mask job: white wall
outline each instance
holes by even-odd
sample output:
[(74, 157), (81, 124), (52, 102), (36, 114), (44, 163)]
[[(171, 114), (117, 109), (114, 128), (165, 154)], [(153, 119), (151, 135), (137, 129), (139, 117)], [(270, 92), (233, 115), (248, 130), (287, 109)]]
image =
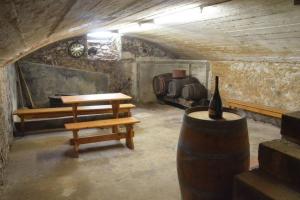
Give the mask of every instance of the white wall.
[(209, 64), (207, 61), (197, 60), (190, 60), (168, 59), (146, 59), (137, 59), (136, 82), (137, 84), (136, 89), (137, 97), (137, 101), (143, 103), (150, 103), (156, 101), (156, 97), (153, 91), (152, 84), (153, 77), (160, 74), (165, 73), (172, 73), (172, 70), (177, 69), (183, 69), (187, 71), (187, 75), (191, 75), (197, 78), (202, 84), (208, 88), (209, 81), (208, 78), (209, 68)]

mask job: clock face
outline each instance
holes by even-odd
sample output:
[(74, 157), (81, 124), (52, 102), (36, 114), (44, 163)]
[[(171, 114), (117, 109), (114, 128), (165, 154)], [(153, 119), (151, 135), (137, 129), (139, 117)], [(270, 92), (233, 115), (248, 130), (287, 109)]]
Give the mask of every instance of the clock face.
[(70, 44), (68, 50), (69, 54), (73, 57), (77, 58), (81, 57), (84, 53), (85, 50), (85, 46), (82, 44), (78, 42), (74, 42)]

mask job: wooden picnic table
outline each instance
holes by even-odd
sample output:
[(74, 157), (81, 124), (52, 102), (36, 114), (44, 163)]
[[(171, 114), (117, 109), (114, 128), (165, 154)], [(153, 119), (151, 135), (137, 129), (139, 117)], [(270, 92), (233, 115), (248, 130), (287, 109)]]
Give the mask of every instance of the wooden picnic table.
[[(73, 96), (62, 96), (61, 98), (63, 103), (72, 105), (73, 124), (65, 124), (66, 130), (72, 130), (73, 134), (73, 139), (70, 140), (71, 144), (73, 144), (77, 156), (78, 156), (79, 144), (91, 143), (96, 142), (109, 140), (116, 139), (120, 140), (122, 138), (126, 138), (126, 144), (129, 148), (133, 149), (133, 143), (132, 139), (133, 135), (133, 124), (140, 122), (132, 117), (118, 119), (119, 117), (120, 102), (132, 99), (133, 98), (129, 96), (121, 93), (108, 93), (104, 94), (79, 95)], [(83, 104), (96, 104), (102, 102), (109, 102), (112, 106), (112, 110), (114, 119), (106, 120), (102, 120), (83, 122), (77, 122), (78, 109), (78, 105)], [(78, 138), (78, 131), (82, 129), (91, 128), (97, 128), (106, 127), (111, 125), (112, 129), (112, 134), (108, 135)], [(122, 125), (126, 125), (126, 134), (120, 133), (118, 129), (118, 125)]]
[(112, 105), (113, 114), (114, 118), (118, 118), (119, 114), (119, 110), (120, 104), (121, 101), (130, 100), (133, 98), (129, 96), (122, 93), (106, 93), (104, 94), (94, 94), (86, 95), (66, 96), (62, 96), (61, 98), (63, 103), (66, 104), (71, 104), (72, 106), (74, 122), (78, 121), (77, 120), (77, 114), (78, 116), (77, 109), (79, 104), (92, 103), (108, 102)]
[[(77, 118), (78, 114), (77, 109), (79, 104), (94, 103), (94, 104), (102, 102), (106, 102), (108, 101), (112, 105), (113, 117), (118, 119), (119, 115), (120, 101), (130, 100), (133, 98), (129, 96), (122, 93), (105, 93), (103, 94), (92, 94), (86, 95), (66, 96), (62, 96), (61, 98), (63, 103), (66, 104), (70, 104), (72, 105), (73, 117), (73, 121), (77, 123)], [(113, 132), (117, 133), (118, 131), (118, 126), (113, 126)]]

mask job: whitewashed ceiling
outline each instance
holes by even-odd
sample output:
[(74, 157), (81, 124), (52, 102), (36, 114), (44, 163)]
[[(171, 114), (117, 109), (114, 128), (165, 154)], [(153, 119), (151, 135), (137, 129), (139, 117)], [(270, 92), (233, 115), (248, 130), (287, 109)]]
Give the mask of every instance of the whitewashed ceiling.
[(215, 60), (230, 60), (296, 62), (300, 62), (300, 5), (294, 5), (292, 0), (234, 0), (226, 2), (219, 0), (93, 0), (0, 0), (0, 65), (8, 64), (41, 47), (53, 42), (66, 38), (86, 33), (97, 28), (114, 28), (121, 24), (144, 20), (163, 10), (192, 4), (205, 5), (211, 5), (207, 11), (203, 10), (203, 18), (196, 22), (173, 25), (164, 25), (148, 31), (128, 34), (154, 42), (176, 53), (183, 58)]

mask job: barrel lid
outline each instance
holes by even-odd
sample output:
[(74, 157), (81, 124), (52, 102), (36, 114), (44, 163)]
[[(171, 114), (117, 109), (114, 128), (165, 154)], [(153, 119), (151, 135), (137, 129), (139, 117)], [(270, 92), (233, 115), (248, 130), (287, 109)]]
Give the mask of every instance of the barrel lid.
[[(216, 120), (209, 118), (208, 113), (208, 111), (194, 111), (196, 112), (192, 112), (188, 114), (188, 116), (193, 118), (198, 119), (214, 121)], [(230, 112), (223, 112), (223, 119), (219, 119), (222, 120), (236, 120), (241, 119), (241, 116), (237, 114)]]
[(223, 119), (219, 120), (216, 120), (209, 118), (208, 113), (208, 107), (197, 106), (186, 110), (185, 115), (185, 117), (190, 119), (193, 120), (197, 120), (211, 122), (223, 122), (238, 121), (245, 118), (246, 116), (244, 112), (233, 109), (225, 108), (223, 108)]

